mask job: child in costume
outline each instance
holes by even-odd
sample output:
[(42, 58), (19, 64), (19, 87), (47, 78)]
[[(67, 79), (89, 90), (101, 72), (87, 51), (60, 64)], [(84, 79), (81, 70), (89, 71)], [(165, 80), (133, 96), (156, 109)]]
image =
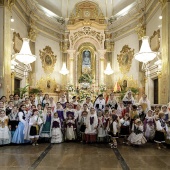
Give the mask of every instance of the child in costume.
[(52, 130), (51, 135), (52, 133), (51, 143), (61, 143), (63, 140), (63, 136), (61, 130), (61, 121), (59, 117), (58, 118), (58, 113), (56, 113), (58, 112), (54, 113), (54, 117), (52, 119)]
[(30, 135), (30, 139), (32, 143), (33, 146), (38, 145), (37, 140), (38, 142), (40, 130), (40, 126), (43, 122), (40, 116), (39, 115), (38, 111), (37, 109), (33, 109), (32, 113), (33, 112), (31, 117), (29, 121), (30, 130), (29, 135)]
[(140, 119), (136, 119), (134, 123), (134, 125), (132, 129), (132, 132), (128, 138), (129, 144), (137, 145), (141, 145), (146, 143), (147, 141), (145, 137), (144, 138), (143, 129), (143, 125)]

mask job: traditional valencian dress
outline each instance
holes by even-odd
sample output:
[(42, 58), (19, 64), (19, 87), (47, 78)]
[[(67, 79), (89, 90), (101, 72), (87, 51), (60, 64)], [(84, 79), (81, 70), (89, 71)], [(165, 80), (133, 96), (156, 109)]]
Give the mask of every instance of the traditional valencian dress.
[[(32, 138), (37, 138), (38, 140), (40, 131), (40, 126), (43, 122), (41, 118), (42, 117), (40, 117), (37, 115), (33, 115), (30, 119), (29, 123), (30, 127), (29, 137)], [(37, 125), (34, 125), (34, 123), (37, 123)]]
[(103, 116), (99, 116), (101, 117), (98, 117), (98, 129), (97, 127), (98, 131), (98, 138), (102, 138), (106, 137), (106, 131), (104, 127), (104, 122), (105, 120)]
[(11, 134), (11, 139), (12, 139), (16, 129), (17, 129), (17, 128), (19, 121), (18, 113), (11, 112), (8, 116), (9, 117), (9, 121), (8, 125), (12, 128), (10, 128)]
[(61, 122), (59, 117), (57, 118), (53, 118), (52, 121), (52, 130), (51, 135), (52, 133), (51, 143), (61, 143), (63, 140), (63, 136), (61, 130)]
[(12, 139), (12, 143), (18, 143), (16, 144), (25, 143), (24, 138), (24, 134), (26, 130), (27, 132), (27, 129), (25, 127), (26, 122), (25, 119), (25, 112), (27, 111), (21, 111), (18, 113), (19, 119), (19, 123), (17, 128), (14, 134)]
[(141, 145), (146, 143), (147, 141), (143, 134), (143, 125), (142, 124), (140, 125), (135, 124), (133, 128), (132, 129), (133, 132), (132, 132), (128, 138), (128, 141), (132, 144), (137, 145)]
[(159, 118), (156, 122), (156, 128), (155, 137), (154, 141), (157, 143), (164, 143), (165, 141), (165, 133), (161, 131), (164, 130), (167, 132), (168, 130), (168, 128), (164, 120), (160, 118), (160, 120)]
[(104, 111), (105, 105), (105, 100), (104, 99), (100, 100), (101, 99), (97, 98), (94, 104), (94, 108), (97, 110), (95, 111), (102, 110)]
[(144, 121), (144, 136), (145, 136), (147, 140), (153, 140), (155, 136), (155, 120), (153, 116), (149, 117), (147, 115)]
[(65, 135), (66, 140), (75, 140), (76, 138), (75, 132), (76, 128), (75, 121), (73, 118), (71, 119), (66, 120), (66, 137)]
[(0, 145), (2, 145), (9, 144), (11, 140), (11, 139), (10, 135), (11, 137), (8, 127), (8, 117), (6, 116), (2, 117), (0, 117)]
[(52, 118), (51, 113), (43, 113), (43, 122), (42, 131), (40, 133), (40, 137), (45, 138), (50, 138), (51, 136), (51, 122)]
[(89, 114), (87, 117), (86, 121), (86, 125), (85, 136), (87, 144), (89, 142), (96, 142), (97, 131), (98, 119), (96, 114), (95, 113), (93, 114)]

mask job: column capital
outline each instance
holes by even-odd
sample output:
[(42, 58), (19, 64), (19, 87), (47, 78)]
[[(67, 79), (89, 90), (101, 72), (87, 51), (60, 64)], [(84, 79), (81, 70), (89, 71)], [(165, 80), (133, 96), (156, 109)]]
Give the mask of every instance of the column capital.
[(104, 56), (106, 52), (106, 50), (98, 50), (99, 57), (100, 59), (104, 59)]

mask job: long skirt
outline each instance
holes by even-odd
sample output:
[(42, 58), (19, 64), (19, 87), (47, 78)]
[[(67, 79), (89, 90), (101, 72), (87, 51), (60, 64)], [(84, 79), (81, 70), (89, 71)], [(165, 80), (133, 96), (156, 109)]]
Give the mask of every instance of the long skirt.
[(10, 132), (7, 126), (3, 127), (4, 128), (0, 127), (0, 145), (2, 145), (9, 144), (11, 140), (10, 137)]
[(165, 141), (165, 134), (163, 132), (159, 131), (156, 130), (155, 135), (155, 139), (153, 140), (157, 143), (164, 143)]
[(42, 130), (40, 135), (41, 137), (50, 138), (51, 136), (50, 130), (51, 126), (51, 122), (47, 122), (43, 125)]
[(155, 136), (155, 131), (154, 126), (149, 126), (147, 123), (146, 128), (146, 130), (144, 134), (147, 140), (153, 140)]
[(105, 137), (106, 136), (106, 132), (103, 127), (99, 127), (98, 130), (98, 137)]
[(39, 129), (40, 129), (38, 125), (34, 126), (31, 126), (29, 135), (31, 139), (32, 138), (37, 138), (38, 140), (39, 136)]
[(146, 143), (147, 141), (143, 134), (144, 133), (137, 134), (136, 135), (133, 131), (128, 138), (128, 141), (132, 144), (137, 145), (141, 145)]
[(75, 132), (73, 127), (67, 127), (66, 130), (66, 140), (75, 140), (76, 136), (75, 137)]
[(85, 137), (86, 143), (93, 143), (97, 141), (97, 134), (95, 133), (88, 133), (90, 134), (85, 134)]
[(21, 143), (25, 143), (24, 140), (24, 124), (21, 122), (19, 122), (18, 126), (14, 134), (12, 139), (12, 143), (15, 143), (20, 144)]
[(51, 143), (61, 143), (63, 140), (63, 136), (60, 128), (53, 128), (52, 130), (52, 134)]
[(131, 128), (128, 126), (121, 126), (120, 131), (120, 136), (128, 136), (130, 131), (129, 129)]

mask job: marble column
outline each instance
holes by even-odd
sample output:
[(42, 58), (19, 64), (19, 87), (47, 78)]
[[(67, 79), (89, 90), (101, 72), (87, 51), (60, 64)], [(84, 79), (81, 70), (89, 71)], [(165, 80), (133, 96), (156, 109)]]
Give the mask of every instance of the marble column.
[(75, 75), (74, 69), (75, 71), (74, 66), (74, 56), (75, 50), (67, 50), (69, 57), (69, 75), (68, 80), (69, 84), (74, 85), (74, 73)]
[(160, 84), (159, 91), (159, 103), (162, 104), (167, 104), (170, 100), (170, 0), (163, 0), (165, 1), (160, 1), (162, 4), (162, 77), (161, 75), (159, 86)]
[(1, 76), (0, 83), (2, 84), (0, 88), (0, 96), (4, 95), (8, 97), (11, 93), (11, 24), (10, 18), (11, 20), (11, 13), (10, 9), (6, 6), (1, 6), (0, 9), (0, 38), (1, 36), (0, 45), (0, 78)]
[(105, 83), (104, 80), (104, 58), (105, 60), (104, 56), (106, 52), (106, 50), (98, 50), (99, 54), (100, 61), (99, 68), (99, 85), (103, 85)]

